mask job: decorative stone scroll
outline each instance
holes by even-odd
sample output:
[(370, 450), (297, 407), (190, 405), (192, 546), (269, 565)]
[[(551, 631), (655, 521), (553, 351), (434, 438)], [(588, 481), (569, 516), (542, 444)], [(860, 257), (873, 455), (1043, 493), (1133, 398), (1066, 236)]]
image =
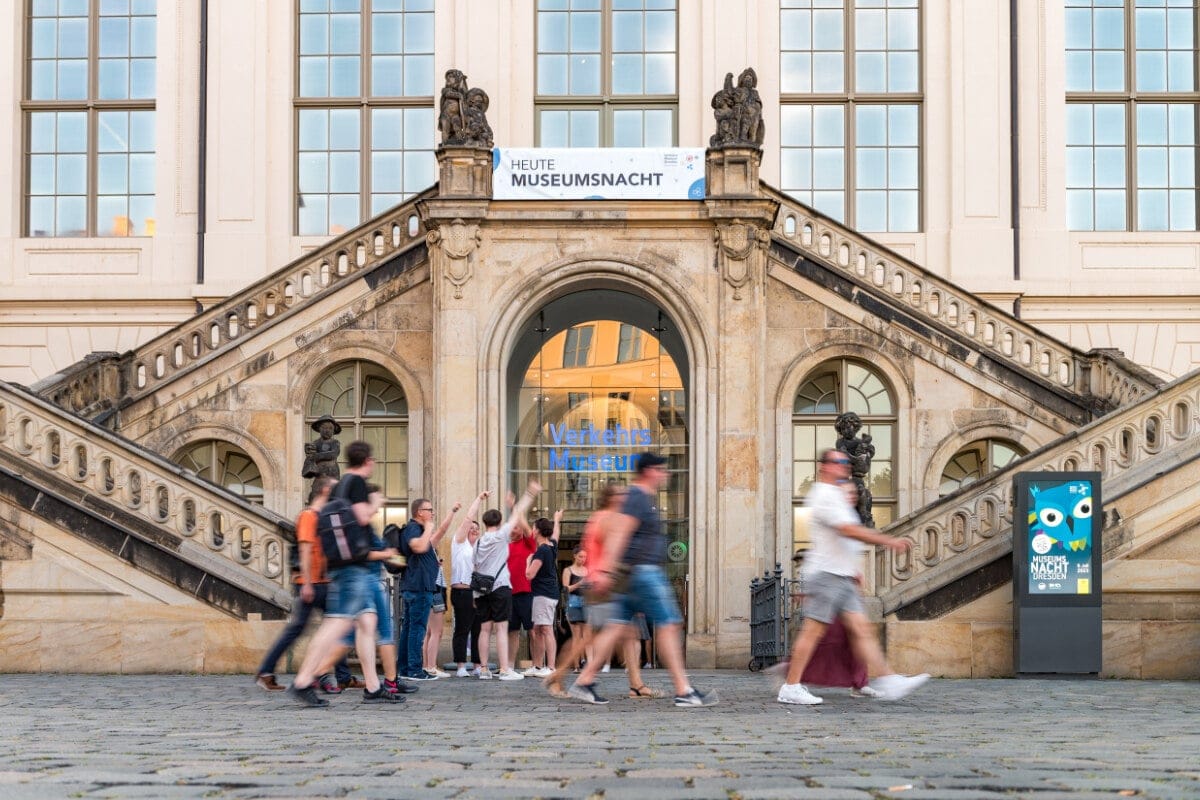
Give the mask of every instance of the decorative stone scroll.
[(714, 94), (711, 102), (716, 122), (716, 132), (710, 139), (710, 148), (745, 147), (761, 148), (766, 134), (762, 118), (763, 104), (757, 89), (757, 75), (753, 68), (747, 68), (738, 77), (736, 85), (733, 80), (733, 73), (726, 74), (723, 88)]
[(738, 300), (742, 299), (742, 288), (750, 282), (757, 271), (753, 262), (757, 252), (760, 259), (765, 253), (770, 241), (770, 234), (764, 229), (738, 219), (734, 219), (728, 224), (719, 225), (714, 232), (714, 239), (718, 249), (722, 277), (734, 290), (733, 299)]
[(463, 288), (473, 276), (473, 254), (483, 239), (477, 223), (469, 223), (458, 217), (450, 222), (430, 229), (427, 235), (427, 241), (431, 254), (437, 261), (438, 270), (452, 286), (454, 299), (463, 298)]
[(445, 84), (440, 95), (438, 127), (442, 137), (441, 146), (475, 147), (489, 149), (493, 148), (493, 132), (485, 116), (490, 103), (487, 93), (480, 88), (468, 89), (466, 76), (458, 69), (450, 69), (445, 74)]

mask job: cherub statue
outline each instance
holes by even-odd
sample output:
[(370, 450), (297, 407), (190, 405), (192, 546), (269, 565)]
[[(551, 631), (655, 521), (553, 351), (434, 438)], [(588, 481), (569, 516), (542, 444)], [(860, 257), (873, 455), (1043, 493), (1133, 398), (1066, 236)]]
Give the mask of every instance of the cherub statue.
[(868, 527), (874, 527), (871, 493), (866, 480), (871, 468), (871, 462), (876, 451), (870, 434), (857, 435), (862, 427), (862, 421), (855, 412), (844, 412), (836, 418), (834, 426), (839, 435), (834, 447), (847, 455), (850, 461), (852, 479), (858, 492), (858, 512), (863, 524)]
[(714, 95), (711, 102), (716, 120), (717, 131), (710, 139), (710, 148), (734, 147), (760, 147), (764, 139), (765, 130), (762, 119), (763, 105), (757, 89), (757, 76), (753, 68), (747, 68), (739, 75), (735, 86), (732, 73), (726, 73), (723, 88)]
[(761, 146), (764, 139), (764, 129), (762, 119), (763, 105), (757, 89), (757, 76), (753, 68), (747, 68), (739, 75), (737, 87), (734, 91), (735, 107), (738, 113), (738, 129), (737, 136), (739, 141)]
[(479, 88), (472, 88), (467, 92), (465, 109), (466, 121), (464, 136), (466, 143), (489, 148), (493, 147), (493, 132), (486, 118), (486, 112), (489, 106), (489, 99), (487, 93)]
[(710, 139), (710, 147), (719, 147), (735, 139), (738, 125), (737, 116), (734, 106), (734, 91), (732, 83), (732, 73), (727, 73), (723, 89), (715, 93), (711, 101), (716, 123), (716, 132)]
[(312, 423), (311, 428), (319, 434), (319, 438), (305, 445), (305, 459), (302, 469), (302, 478), (315, 478), (322, 475), (327, 475), (336, 479), (340, 477), (340, 469), (337, 463), (341, 448), (339, 440), (332, 438), (343, 431), (340, 424), (329, 415), (324, 415)]
[(460, 144), (466, 125), (465, 105), (467, 92), (466, 76), (458, 69), (449, 69), (445, 74), (445, 84), (440, 93), (440, 112), (438, 124), (442, 139), (442, 144)]

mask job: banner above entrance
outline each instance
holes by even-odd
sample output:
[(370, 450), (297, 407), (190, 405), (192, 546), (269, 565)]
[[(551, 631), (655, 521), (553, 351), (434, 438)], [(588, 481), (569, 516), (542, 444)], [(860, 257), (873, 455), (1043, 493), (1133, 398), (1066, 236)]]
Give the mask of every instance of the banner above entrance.
[(494, 148), (493, 153), (493, 199), (555, 200), (664, 199), (682, 199), (701, 200), (705, 195), (705, 150), (698, 148)]

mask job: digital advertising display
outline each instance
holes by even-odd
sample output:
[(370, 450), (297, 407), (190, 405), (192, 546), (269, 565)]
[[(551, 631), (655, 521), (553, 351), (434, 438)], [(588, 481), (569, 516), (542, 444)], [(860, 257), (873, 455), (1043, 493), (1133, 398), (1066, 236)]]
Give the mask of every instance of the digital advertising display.
[(1026, 525), (1027, 589), (1030, 595), (1091, 595), (1095, 587), (1092, 570), (1093, 530), (1096, 489), (1091, 479), (1059, 479), (1031, 480), (1026, 483), (1027, 503)]

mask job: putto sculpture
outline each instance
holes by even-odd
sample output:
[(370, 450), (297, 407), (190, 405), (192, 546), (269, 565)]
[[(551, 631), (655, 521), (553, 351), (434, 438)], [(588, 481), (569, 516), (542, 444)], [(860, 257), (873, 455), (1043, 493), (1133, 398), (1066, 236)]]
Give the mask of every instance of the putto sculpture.
[(854, 412), (844, 412), (836, 418), (834, 426), (839, 436), (835, 444), (836, 448), (847, 455), (850, 461), (851, 476), (858, 493), (857, 511), (864, 526), (874, 528), (875, 524), (872, 511), (872, 497), (867, 480), (871, 467), (871, 462), (876, 451), (871, 435), (866, 433), (858, 435), (863, 424), (859, 416)]
[(489, 106), (489, 97), (481, 88), (468, 89), (466, 76), (458, 69), (450, 69), (445, 74), (445, 85), (441, 91), (440, 97), (438, 126), (442, 137), (441, 146), (459, 146), (489, 148), (493, 147), (493, 133), (486, 119), (486, 112)]
[(717, 131), (710, 139), (710, 148), (743, 147), (761, 148), (765, 133), (762, 117), (763, 104), (757, 89), (757, 76), (753, 68), (747, 68), (739, 75), (735, 86), (732, 72), (726, 74), (723, 88), (714, 94), (711, 104), (714, 110)]

